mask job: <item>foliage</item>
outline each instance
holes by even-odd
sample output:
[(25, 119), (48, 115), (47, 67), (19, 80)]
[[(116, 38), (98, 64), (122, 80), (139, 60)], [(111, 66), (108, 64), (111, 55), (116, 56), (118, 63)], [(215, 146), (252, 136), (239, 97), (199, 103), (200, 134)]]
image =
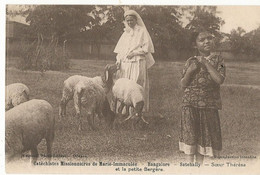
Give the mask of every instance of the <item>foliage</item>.
[(24, 70), (30, 69), (33, 70), (45, 71), (48, 70), (61, 70), (68, 69), (70, 65), (69, 62), (69, 55), (63, 51), (63, 48), (59, 47), (53, 47), (53, 45), (42, 46), (44, 45), (37, 46), (36, 41), (34, 41), (34, 42), (28, 45), (24, 45), (21, 49), (21, 54), (20, 56), (21, 58), (19, 67)]
[(143, 20), (149, 33), (150, 33), (152, 39), (156, 50), (155, 55), (156, 57), (160, 57), (160, 59), (164, 59), (169, 57), (168, 53), (172, 48), (181, 49), (183, 40), (184, 33), (182, 29), (181, 23), (179, 20), (181, 14), (177, 11), (178, 7), (176, 6), (111, 6), (108, 9), (107, 17), (108, 15), (108, 20), (107, 25), (108, 23), (112, 32), (108, 32), (111, 38), (115, 38), (118, 40), (120, 36), (123, 32), (123, 23), (124, 17), (123, 19), (124, 10), (129, 9), (133, 9), (139, 13)]
[(243, 52), (243, 50), (245, 43), (243, 35), (246, 33), (244, 29), (240, 27), (236, 28), (238, 29), (233, 29), (230, 34), (230, 37), (229, 37), (231, 45), (231, 49), (234, 53), (238, 53)]
[[(116, 44), (123, 31), (124, 26), (123, 23), (124, 18), (123, 16), (125, 9), (132, 9), (137, 11), (142, 18), (150, 34), (155, 46), (155, 55), (156, 59), (170, 59), (172, 51), (177, 53), (177, 57), (184, 57), (180, 54), (184, 53), (188, 55), (191, 54), (192, 46), (189, 39), (192, 31), (205, 29), (215, 34), (218, 45), (222, 35), (219, 28), (225, 23), (221, 18), (217, 16), (218, 12), (216, 6), (145, 6), (141, 5), (137, 6), (127, 6), (99, 5), (100, 6), (91, 5), (22, 5), (21, 10), (16, 12), (7, 8), (7, 16), (12, 15), (18, 15), (27, 16), (26, 19), (29, 24), (30, 32), (32, 36), (36, 36), (38, 40), (35, 44), (36, 54), (42, 48), (48, 45), (59, 48), (66, 48), (65, 43), (73, 40), (86, 41), (90, 42), (93, 46), (97, 47), (98, 53), (98, 57), (100, 57), (101, 44), (105, 42)], [(239, 28), (230, 33), (229, 37), (232, 49), (234, 53), (243, 53), (256, 56), (259, 55), (259, 29), (248, 33)], [(187, 24), (185, 25), (183, 20), (186, 17)], [(43, 43), (50, 42), (46, 44), (40, 44)], [(56, 57), (54, 55), (49, 57)]]
[(181, 23), (179, 19), (181, 14), (177, 11), (179, 7), (175, 6), (136, 6), (135, 8), (137, 12), (141, 15), (146, 26), (153, 40), (155, 46), (155, 50), (156, 50), (155, 56), (160, 57), (160, 59), (164, 59), (169, 58), (169, 51), (173, 49), (179, 50), (180, 49), (185, 45), (185, 32), (182, 28)]
[(248, 54), (249, 55), (257, 57), (260, 57), (260, 25), (257, 29), (245, 34), (244, 36), (245, 38), (246, 43), (244, 48), (244, 52)]
[(91, 42), (91, 44), (97, 47), (98, 54), (97, 56), (99, 60), (100, 58), (100, 54), (101, 44), (107, 41), (109, 41), (115, 43), (117, 39), (120, 35), (122, 27), (122, 24), (120, 27), (119, 21), (117, 18), (119, 13), (120, 14), (124, 12), (121, 6), (96, 6), (91, 12), (91, 17), (93, 18), (88, 29), (81, 32), (80, 36), (86, 40)]
[(234, 29), (232, 30), (230, 35), (229, 37), (231, 45), (232, 52), (237, 55), (242, 53), (252, 57), (259, 57), (260, 55), (260, 25), (257, 29), (252, 31), (248, 33), (246, 33), (246, 31), (240, 27), (239, 26), (236, 30)]
[(192, 31), (196, 31), (205, 30), (209, 31), (217, 36), (220, 36), (219, 29), (220, 31), (220, 26), (224, 24), (224, 22), (220, 17), (216, 16), (217, 13), (216, 8), (218, 7), (214, 6), (196, 6), (192, 7), (189, 7), (187, 10), (189, 11), (191, 16), (190, 19), (189, 23), (184, 27)]
[[(22, 55), (23, 60), (21, 64), (24, 69), (49, 70), (47, 69), (58, 70), (68, 68), (69, 66), (67, 59), (68, 52), (66, 50), (66, 41), (72, 38), (82, 30), (91, 25), (91, 21), (93, 23), (93, 18), (89, 13), (96, 7), (94, 6), (65, 5), (38, 5), (26, 8), (26, 10), (15, 12), (22, 15), (27, 14), (26, 20), (29, 24), (29, 31), (31, 35), (37, 37), (37, 42), (33, 43), (29, 48), (24, 48), (24, 52)], [(16, 14), (13, 11), (12, 14)]]
[(58, 37), (58, 39), (62, 37), (65, 38), (69, 37), (74, 34), (80, 32), (80, 29), (84, 28), (87, 26), (89, 26), (93, 19), (89, 14), (94, 8), (94, 6), (63, 5), (39, 5), (34, 8), (29, 14), (25, 20), (30, 23), (31, 28), (35, 33), (39, 33), (47, 37), (51, 36)]

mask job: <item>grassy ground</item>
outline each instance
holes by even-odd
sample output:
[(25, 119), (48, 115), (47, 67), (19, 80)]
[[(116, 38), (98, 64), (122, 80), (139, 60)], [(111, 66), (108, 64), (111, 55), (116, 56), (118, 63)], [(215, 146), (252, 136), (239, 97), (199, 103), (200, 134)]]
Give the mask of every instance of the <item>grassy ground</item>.
[[(182, 160), (185, 155), (178, 153), (178, 142), (180, 111), (182, 92), (179, 87), (180, 75), (184, 63), (180, 62), (157, 62), (153, 68), (149, 71), (150, 83), (150, 99), (151, 109), (146, 118), (150, 125), (142, 129), (134, 131), (126, 124), (118, 130), (109, 130), (102, 128), (97, 131), (91, 131), (85, 119), (84, 124), (84, 130), (80, 132), (77, 129), (77, 120), (73, 117), (75, 112), (71, 101), (68, 105), (66, 118), (60, 120), (56, 119), (56, 135), (53, 147), (53, 153), (57, 155), (61, 154), (67, 156), (67, 159), (72, 159), (74, 154), (81, 155), (86, 155), (89, 159), (98, 160), (110, 160), (117, 161), (121, 160), (138, 162), (143, 161), (162, 160), (160, 161)], [(230, 63), (227, 64), (227, 78), (221, 89), (221, 93), (223, 102), (223, 108), (220, 112), (223, 140), (223, 148), (222, 155), (259, 155), (260, 147), (259, 140), (260, 142), (259, 128), (260, 124), (259, 97), (259, 90), (252, 88), (238, 85), (253, 85), (259, 88), (260, 84), (259, 76), (260, 70), (260, 63)], [(18, 82), (24, 83), (30, 88), (31, 94), (31, 98), (44, 99), (48, 101), (54, 108), (55, 115), (58, 117), (58, 107), (61, 96), (61, 92), (63, 81), (71, 75), (78, 74), (89, 76), (94, 76), (102, 74), (104, 66), (110, 61), (104, 61), (72, 60), (72, 67), (70, 70), (61, 72), (49, 71), (43, 73), (28, 71), (22, 71), (12, 68), (12, 64), (8, 64), (6, 75), (6, 84)], [(39, 153), (46, 153), (46, 148), (43, 141), (39, 146)], [(160, 113), (164, 118), (159, 117)]]

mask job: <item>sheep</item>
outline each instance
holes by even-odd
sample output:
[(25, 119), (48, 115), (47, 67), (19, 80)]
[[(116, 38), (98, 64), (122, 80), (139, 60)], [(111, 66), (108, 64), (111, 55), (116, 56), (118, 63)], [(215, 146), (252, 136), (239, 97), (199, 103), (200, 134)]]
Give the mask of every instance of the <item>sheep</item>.
[(66, 115), (66, 106), (69, 101), (72, 100), (74, 94), (74, 90), (76, 85), (79, 81), (86, 81), (90, 80), (98, 84), (104, 88), (105, 92), (106, 93), (107, 93), (111, 90), (113, 83), (113, 74), (116, 72), (117, 68), (115, 64), (111, 64), (113, 65), (106, 65), (105, 69), (104, 74), (103, 76), (98, 76), (91, 78), (84, 76), (79, 75), (75, 75), (70, 77), (66, 80), (65, 79), (62, 93), (62, 96), (59, 107), (59, 116), (62, 117)]
[[(121, 114), (124, 107), (126, 106), (126, 116), (129, 116), (122, 122), (124, 122), (135, 116), (139, 119), (137, 121), (136, 123), (140, 121), (141, 118), (144, 123), (149, 124), (143, 117), (142, 112), (144, 105), (144, 91), (143, 87), (138, 84), (134, 81), (126, 78), (119, 78), (115, 83), (112, 89), (113, 97), (115, 106), (114, 110), (116, 114), (117, 102), (117, 101), (121, 102), (121, 103), (118, 109), (118, 113)], [(133, 106), (133, 112), (130, 116), (129, 114), (129, 108)]]
[(42, 140), (44, 138), (46, 139), (47, 149), (47, 155), (51, 160), (52, 152), (52, 146), (54, 138), (55, 120), (53, 113), (53, 109), (51, 105), (45, 100), (34, 99), (23, 103), (11, 109), (4, 114), (6, 115), (5, 122), (5, 142), (6, 162), (10, 162), (19, 156), (21, 157), (23, 153), (30, 150), (32, 158), (32, 163), (36, 162), (38, 157), (38, 153), (37, 146)]
[(25, 85), (21, 83), (13, 83), (15, 84), (11, 84), (7, 86), (6, 85), (5, 102), (5, 111), (7, 111), (15, 106), (19, 105), (20, 104), (29, 100), (29, 88)]
[[(81, 111), (81, 107), (85, 108), (88, 114), (87, 119), (89, 124), (94, 131), (96, 129), (94, 125), (94, 118), (97, 113), (98, 116), (100, 120), (102, 115), (110, 126), (111, 126), (114, 119), (114, 115), (113, 111), (111, 111), (110, 107), (104, 88), (102, 87), (98, 84), (89, 79), (90, 80), (79, 81), (76, 85), (74, 91), (74, 104), (76, 111), (76, 116), (79, 117), (79, 130), (82, 130)], [(90, 116), (92, 116), (92, 121), (90, 120)]]

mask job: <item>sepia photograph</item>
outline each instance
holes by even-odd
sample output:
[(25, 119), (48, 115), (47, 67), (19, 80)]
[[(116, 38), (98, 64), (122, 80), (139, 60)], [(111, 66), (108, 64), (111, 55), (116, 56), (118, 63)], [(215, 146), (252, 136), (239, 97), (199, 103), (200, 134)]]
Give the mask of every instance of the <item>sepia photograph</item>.
[(4, 173), (65, 174), (201, 174), (260, 174), (260, 137), (259, 133), (260, 119), (260, 6), (252, 5), (144, 5), (140, 3), (135, 5), (115, 4), (5, 4), (5, 52), (5, 97), (4, 138)]

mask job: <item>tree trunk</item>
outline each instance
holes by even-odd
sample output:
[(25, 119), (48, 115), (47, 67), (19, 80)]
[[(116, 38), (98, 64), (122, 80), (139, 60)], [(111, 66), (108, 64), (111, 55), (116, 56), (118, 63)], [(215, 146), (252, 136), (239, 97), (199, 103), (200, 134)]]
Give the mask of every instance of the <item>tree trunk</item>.
[(36, 50), (35, 65), (36, 69), (38, 66), (38, 62), (41, 49), (43, 41), (43, 35), (39, 33), (37, 34), (38, 38)]
[(101, 44), (100, 43), (96, 43), (97, 51), (97, 59), (100, 60), (101, 59), (100, 56)]
[(65, 39), (63, 42), (63, 56), (65, 60), (66, 58), (66, 44), (67, 40)]

